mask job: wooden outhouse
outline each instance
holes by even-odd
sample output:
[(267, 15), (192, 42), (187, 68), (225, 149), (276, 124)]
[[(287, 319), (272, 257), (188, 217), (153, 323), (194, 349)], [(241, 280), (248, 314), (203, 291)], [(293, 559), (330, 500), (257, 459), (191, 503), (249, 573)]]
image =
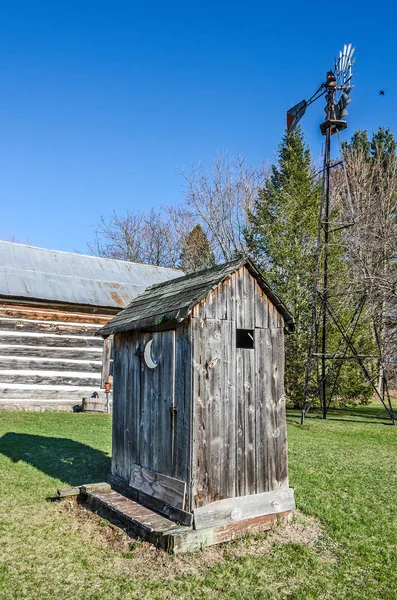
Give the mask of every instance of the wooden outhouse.
[(98, 332), (103, 336), (114, 335), (114, 371), (112, 481), (138, 501), (191, 528), (191, 533), (179, 548), (183, 550), (232, 538), (239, 532), (258, 527), (266, 527), (280, 515), (284, 515), (294, 508), (294, 494), (288, 483), (284, 377), (284, 332), (294, 328), (293, 318), (282, 301), (271, 289), (252, 261), (245, 258), (149, 287)]

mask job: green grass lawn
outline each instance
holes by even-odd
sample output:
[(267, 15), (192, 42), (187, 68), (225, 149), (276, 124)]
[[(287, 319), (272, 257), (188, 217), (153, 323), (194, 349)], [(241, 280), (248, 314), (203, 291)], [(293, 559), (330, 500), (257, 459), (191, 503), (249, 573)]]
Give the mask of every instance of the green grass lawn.
[(107, 522), (67, 502), (52, 502), (57, 487), (104, 480), (110, 468), (111, 419), (106, 415), (47, 413), (0, 413), (0, 458), (1, 490), (0, 501), (2, 573), (0, 595), (1, 599), (142, 599), (170, 598), (301, 599), (397, 599), (397, 429), (381, 418), (381, 407), (372, 405), (349, 413), (334, 411), (326, 423), (315, 414), (309, 416), (304, 427), (299, 426), (299, 415), (291, 411), (288, 416), (290, 482), (295, 489), (299, 511), (293, 523), (267, 535), (262, 534), (182, 557), (171, 557), (146, 544), (134, 543)]

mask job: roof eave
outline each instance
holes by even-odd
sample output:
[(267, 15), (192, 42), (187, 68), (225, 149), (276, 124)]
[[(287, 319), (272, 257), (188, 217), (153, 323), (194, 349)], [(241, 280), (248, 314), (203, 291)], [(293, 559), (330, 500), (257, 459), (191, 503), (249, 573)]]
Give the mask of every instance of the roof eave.
[(172, 311), (158, 315), (153, 315), (146, 318), (110, 326), (106, 325), (98, 330), (95, 334), (104, 338), (108, 337), (111, 335), (137, 330), (142, 330), (152, 328), (160, 328), (167, 324), (177, 324), (182, 322), (187, 318), (191, 311), (191, 307), (186, 307), (176, 311)]

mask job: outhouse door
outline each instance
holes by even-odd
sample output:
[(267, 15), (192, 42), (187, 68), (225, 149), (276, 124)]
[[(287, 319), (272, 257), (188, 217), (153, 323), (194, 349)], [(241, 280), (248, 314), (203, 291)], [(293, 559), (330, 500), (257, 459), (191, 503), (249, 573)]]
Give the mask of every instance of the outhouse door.
[(176, 422), (174, 408), (175, 378), (175, 330), (141, 334), (140, 345), (141, 353), (139, 380), (139, 391), (138, 456), (140, 465), (169, 476), (173, 475), (173, 461), (175, 426)]

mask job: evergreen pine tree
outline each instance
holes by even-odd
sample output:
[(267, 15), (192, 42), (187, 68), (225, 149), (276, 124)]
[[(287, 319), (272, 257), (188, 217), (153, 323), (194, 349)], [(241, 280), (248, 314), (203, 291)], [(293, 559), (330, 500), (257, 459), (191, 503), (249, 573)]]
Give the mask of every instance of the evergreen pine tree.
[[(295, 318), (297, 331), (286, 338), (286, 394), (295, 406), (302, 406), (306, 364), (309, 342), (315, 266), (319, 203), (321, 192), (321, 183), (313, 168), (310, 152), (304, 141), (302, 131), (298, 128), (293, 132), (284, 136), (279, 147), (278, 164), (274, 165), (264, 187), (259, 191), (258, 198), (249, 219), (250, 225), (246, 233), (248, 247), (262, 268), (271, 285), (287, 304)], [(337, 393), (339, 400), (352, 402), (358, 399), (363, 402), (368, 395), (368, 387), (361, 383), (362, 378), (358, 368), (354, 363), (343, 367)], [(329, 263), (330, 277), (335, 286), (333, 291), (336, 296), (343, 287), (348, 285), (349, 270), (346, 264), (341, 235), (336, 234), (330, 247)], [(329, 325), (329, 346), (336, 349), (340, 336), (336, 328)], [(347, 320), (347, 312), (342, 320)], [(333, 219), (339, 218), (334, 214)]]
[(197, 224), (185, 238), (182, 245), (181, 262), (181, 268), (185, 273), (189, 273), (204, 269), (214, 265), (215, 261), (214, 254), (212, 250), (207, 236), (203, 230), (200, 224)]
[(279, 147), (278, 164), (274, 165), (264, 187), (259, 192), (255, 206), (250, 218), (250, 227), (247, 233), (247, 241), (250, 250), (263, 269), (266, 277), (271, 285), (287, 304), (295, 318), (296, 324), (296, 332), (286, 338), (286, 391), (289, 398), (297, 405), (301, 404), (304, 385), (304, 378), (308, 347), (315, 262), (318, 210), (320, 187), (312, 166), (310, 152), (304, 142), (301, 130), (297, 128), (294, 132), (284, 136)]

